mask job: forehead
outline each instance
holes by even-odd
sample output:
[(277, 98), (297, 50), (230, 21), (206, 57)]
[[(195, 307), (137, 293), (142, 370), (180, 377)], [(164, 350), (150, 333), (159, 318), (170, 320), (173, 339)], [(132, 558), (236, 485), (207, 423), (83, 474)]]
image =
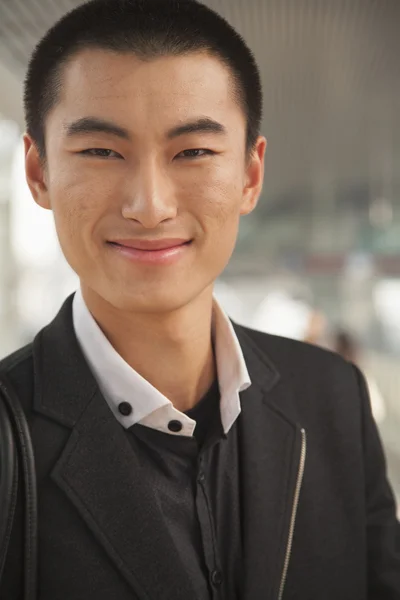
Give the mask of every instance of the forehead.
[(146, 126), (164, 123), (168, 126), (187, 119), (199, 115), (221, 120), (239, 126), (245, 124), (245, 117), (236, 97), (234, 80), (229, 69), (217, 58), (203, 52), (143, 60), (131, 53), (118, 53), (96, 49), (83, 51), (72, 57), (63, 69), (61, 93), (54, 111), (60, 118), (79, 118), (87, 114), (117, 118), (127, 123), (134, 118), (138, 125)]

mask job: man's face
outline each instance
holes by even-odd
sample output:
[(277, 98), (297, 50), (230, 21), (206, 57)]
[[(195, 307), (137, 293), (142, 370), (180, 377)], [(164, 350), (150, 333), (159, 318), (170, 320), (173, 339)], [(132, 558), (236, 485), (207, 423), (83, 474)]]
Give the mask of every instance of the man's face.
[(46, 167), (41, 169), (36, 149), (27, 136), (25, 141), (27, 178), (34, 197), (40, 205), (53, 211), (58, 235), (66, 259), (78, 275), (85, 290), (100, 297), (120, 309), (147, 312), (162, 312), (174, 310), (188, 303), (208, 289), (227, 264), (235, 244), (240, 216), (249, 213), (255, 206), (261, 189), (265, 140), (260, 138), (253, 156), (246, 161), (245, 146), (246, 121), (244, 113), (234, 94), (234, 86), (228, 69), (216, 58), (203, 53), (143, 61), (133, 55), (96, 50), (86, 50), (73, 57), (63, 70), (63, 85), (58, 102), (47, 118), (45, 135), (46, 145)]

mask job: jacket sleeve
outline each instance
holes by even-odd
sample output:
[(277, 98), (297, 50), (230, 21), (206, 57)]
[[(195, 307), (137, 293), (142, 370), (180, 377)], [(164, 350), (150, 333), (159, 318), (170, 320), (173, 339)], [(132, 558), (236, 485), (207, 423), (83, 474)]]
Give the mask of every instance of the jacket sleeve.
[(368, 600), (400, 600), (400, 524), (396, 517), (396, 505), (393, 492), (387, 478), (386, 467), (386, 462), (379, 434), (372, 414), (366, 382), (360, 371), (355, 366), (360, 393), (362, 417), (362, 435), (364, 459), (367, 530), (368, 592)]

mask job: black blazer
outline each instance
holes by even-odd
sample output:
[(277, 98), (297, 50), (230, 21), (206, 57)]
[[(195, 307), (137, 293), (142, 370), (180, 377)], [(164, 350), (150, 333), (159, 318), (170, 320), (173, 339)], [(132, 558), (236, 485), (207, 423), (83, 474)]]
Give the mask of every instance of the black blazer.
[[(331, 353), (303, 344), (235, 326), (253, 384), (241, 395), (242, 411), (239, 419), (242, 459), (244, 554), (244, 600), (400, 600), (400, 527), (395, 517), (394, 499), (386, 478), (383, 453), (371, 413), (364, 381), (357, 369)], [(31, 345), (0, 362), (0, 377), (5, 375), (20, 397), (29, 419), (36, 456), (39, 508), (39, 600), (195, 600), (191, 582), (170, 539), (129, 441), (105, 402), (82, 355), (74, 335), (70, 297), (52, 324), (42, 330)], [(18, 509), (0, 595), (1, 600), (20, 600), (21, 521)]]

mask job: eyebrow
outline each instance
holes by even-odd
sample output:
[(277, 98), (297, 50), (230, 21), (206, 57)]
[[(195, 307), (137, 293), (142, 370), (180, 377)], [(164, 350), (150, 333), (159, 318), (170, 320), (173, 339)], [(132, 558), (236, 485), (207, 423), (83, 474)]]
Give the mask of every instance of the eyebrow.
[[(82, 135), (93, 133), (100, 133), (117, 137), (126, 140), (131, 141), (132, 138), (128, 130), (110, 121), (95, 117), (84, 117), (66, 125), (65, 126), (67, 137)], [(166, 134), (166, 138), (171, 140), (184, 135), (195, 133), (215, 133), (221, 135), (228, 133), (226, 129), (221, 123), (207, 117), (203, 117), (198, 119), (181, 124), (170, 129)]]
[(207, 133), (226, 134), (227, 132), (226, 128), (220, 123), (212, 119), (207, 117), (203, 117), (196, 120), (187, 122), (172, 128), (167, 133), (167, 139), (173, 139), (183, 135), (195, 133)]
[(67, 137), (72, 137), (77, 135), (81, 135), (93, 133), (100, 133), (114, 136), (126, 140), (131, 140), (131, 136), (128, 130), (116, 124), (106, 120), (95, 117), (84, 117), (65, 126)]

